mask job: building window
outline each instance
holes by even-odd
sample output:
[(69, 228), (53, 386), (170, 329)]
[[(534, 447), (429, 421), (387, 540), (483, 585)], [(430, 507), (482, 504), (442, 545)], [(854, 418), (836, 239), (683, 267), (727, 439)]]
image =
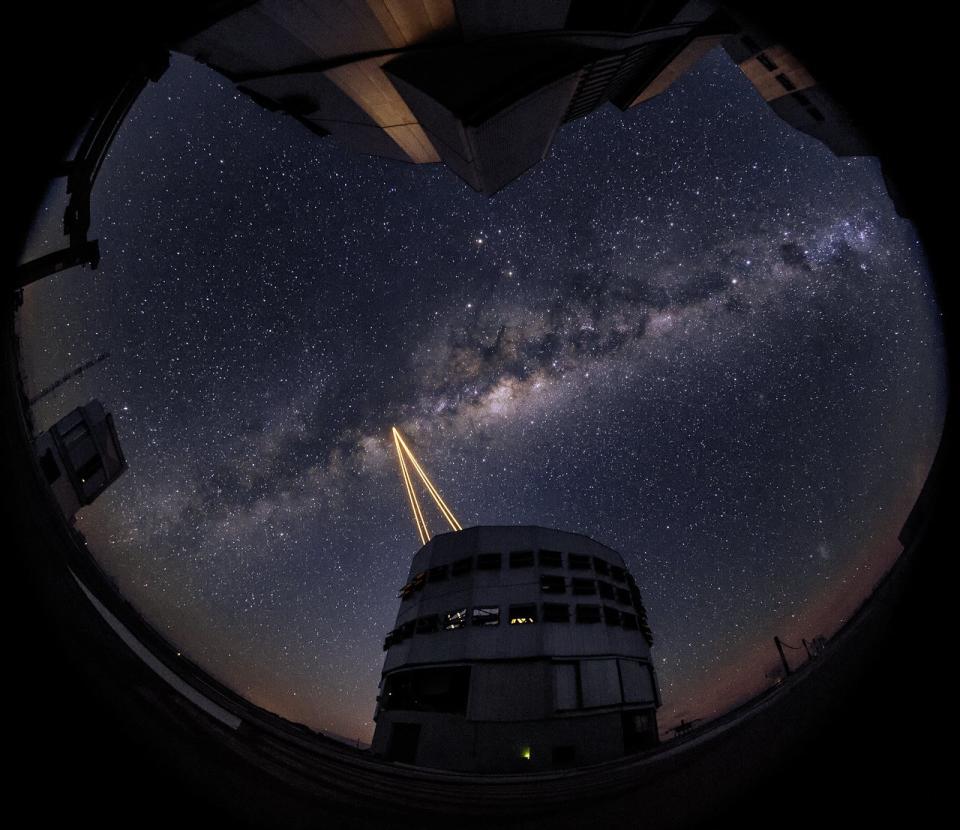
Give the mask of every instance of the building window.
[(472, 557), (467, 557), (462, 559), (461, 559), (454, 562), (451, 567), (451, 572), (453, 576), (461, 576), (468, 573), (472, 570), (473, 564)]
[(610, 566), (610, 573), (614, 580), (621, 583), (625, 582), (626, 578), (626, 572), (624, 568), (617, 566)]
[(573, 577), (571, 580), (572, 593), (576, 595), (594, 595), (596, 592), (596, 584), (594, 580), (590, 579)]
[(605, 575), (609, 575), (610, 572), (608, 563), (604, 560), (594, 556), (593, 561), (594, 569), (597, 574)]
[(485, 553), (479, 555), (477, 558), (477, 570), (501, 570), (501, 553)]
[(769, 71), (773, 71), (777, 68), (777, 64), (771, 59), (764, 52), (760, 52), (756, 57), (757, 61)]
[(444, 630), (454, 630), (464, 627), (467, 617), (467, 609), (463, 608), (449, 612), (445, 615), (444, 626)]
[(419, 669), (393, 673), (386, 678), (381, 703), (383, 710), (429, 711), (466, 714), (471, 667), (465, 666)]
[(621, 612), (621, 623), (624, 629), (631, 630), (638, 630), (639, 626), (637, 616), (628, 612)]
[(510, 624), (514, 625), (531, 624), (536, 622), (536, 604), (522, 604), (520, 605), (511, 605), (509, 611)]
[(780, 73), (775, 76), (776, 79), (781, 85), (784, 89), (790, 92), (796, 90), (796, 85), (792, 82), (788, 76), (783, 73)]
[(541, 567), (562, 568), (562, 552), (553, 550), (540, 550), (538, 553), (538, 559)]
[(426, 572), (421, 572), (416, 574), (412, 581), (412, 587), (414, 591), (420, 591), (424, 587), (426, 576)]
[(446, 581), (448, 578), (448, 565), (441, 565), (430, 568), (428, 572), (427, 581), (432, 583), (435, 582)]
[(437, 631), (439, 627), (439, 616), (436, 614), (431, 614), (420, 617), (416, 621), (416, 633), (419, 634), (432, 633)]
[(576, 609), (576, 623), (599, 623), (601, 619), (600, 605), (591, 604), (577, 604)]
[(543, 622), (553, 622), (568, 623), (570, 619), (570, 613), (569, 606), (565, 603), (544, 603), (542, 607), (543, 613)]
[(407, 639), (412, 636), (414, 632), (415, 622), (413, 621), (409, 621), (404, 623), (396, 629), (396, 641), (401, 641)]
[(534, 564), (534, 553), (531, 549), (527, 551), (515, 551), (510, 553), (510, 568), (532, 567)]
[(614, 599), (614, 587), (609, 583), (599, 580), (597, 582), (598, 594), (605, 599)]
[(625, 589), (621, 588), (616, 588), (616, 601), (622, 604), (631, 605), (631, 596), (629, 591)]
[(396, 629), (388, 633), (385, 638), (383, 645), (383, 650), (385, 651), (391, 647), (397, 640), (397, 634)]
[(607, 625), (620, 627), (621, 623), (621, 615), (619, 610), (613, 607), (604, 605), (603, 610), (604, 620)]
[(566, 587), (565, 577), (557, 575), (547, 575), (545, 574), (540, 576), (540, 585), (542, 593), (561, 594), (565, 593)]
[(500, 608), (495, 606), (481, 606), (473, 608), (472, 620), (473, 626), (495, 626), (499, 624)]
[(575, 570), (585, 570), (590, 568), (590, 556), (572, 553), (568, 553), (568, 568)]

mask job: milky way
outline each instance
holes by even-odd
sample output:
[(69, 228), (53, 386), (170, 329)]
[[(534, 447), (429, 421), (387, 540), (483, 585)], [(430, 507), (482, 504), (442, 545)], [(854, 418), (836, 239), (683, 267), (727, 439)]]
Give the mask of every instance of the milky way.
[[(389, 427), (399, 426), (463, 524), (540, 524), (585, 533), (623, 552), (648, 605), (667, 728), (680, 717), (707, 717), (771, 682), (774, 633), (793, 641), (835, 631), (895, 558), (898, 532), (936, 449), (945, 405), (942, 344), (928, 277), (912, 225), (894, 214), (875, 159), (841, 159), (777, 119), (721, 53), (714, 53), (669, 92), (623, 115), (610, 107), (562, 128), (549, 158), (490, 200), (473, 192), (442, 167), (415, 167), (355, 156), (256, 106), (208, 70), (176, 56), (167, 75), (144, 93), (118, 137), (95, 192), (93, 231), (104, 253), (99, 271), (60, 274), (28, 289), (20, 321), (28, 390), (36, 391), (73, 366), (107, 349), (111, 359), (41, 402), (33, 412), (39, 429), (93, 395), (112, 409), (131, 469), (77, 521), (95, 555), (126, 597), (183, 653), (250, 699), (296, 721), (352, 738), (369, 738), (382, 652), (417, 538), (389, 443)], [(60, 207), (54, 197), (35, 237), (42, 242)]]

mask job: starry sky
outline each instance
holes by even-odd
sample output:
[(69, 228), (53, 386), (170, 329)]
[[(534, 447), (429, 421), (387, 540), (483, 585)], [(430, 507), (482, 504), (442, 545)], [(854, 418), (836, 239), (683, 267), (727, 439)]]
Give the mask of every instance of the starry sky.
[[(718, 713), (773, 683), (775, 633), (792, 643), (837, 630), (900, 553), (896, 537), (932, 461), (945, 412), (946, 386), (940, 325), (922, 252), (910, 222), (895, 216), (875, 158), (841, 159), (776, 118), (722, 52), (714, 52), (665, 94), (624, 114), (609, 106), (561, 129), (548, 159), (491, 199), (475, 193), (442, 166), (411, 166), (355, 154), (250, 101), (205, 67), (175, 55), (168, 73), (144, 92), (118, 136), (94, 193), (92, 236), (101, 240), (99, 271), (69, 271), (28, 287), (19, 320), (25, 381), (31, 395), (102, 350), (112, 357), (34, 406), (38, 430), (95, 395), (113, 412), (130, 469), (76, 521), (99, 562), (144, 616), (189, 658), (253, 702), (316, 729), (369, 741), (385, 633), (391, 629), (417, 537), (388, 437), (397, 424), (462, 524), (539, 524), (585, 533), (621, 552), (641, 586), (655, 638), (653, 653), (662, 691), (661, 729)], [(34, 232), (31, 254), (56, 246), (63, 194), (54, 188)]]

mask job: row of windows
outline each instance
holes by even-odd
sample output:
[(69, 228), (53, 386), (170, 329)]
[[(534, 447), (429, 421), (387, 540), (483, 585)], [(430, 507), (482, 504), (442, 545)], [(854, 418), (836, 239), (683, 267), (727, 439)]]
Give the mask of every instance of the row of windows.
[[(628, 704), (656, 704), (656, 693), (653, 678), (648, 665), (636, 660), (620, 658), (557, 661), (552, 664), (554, 710), (565, 711)], [(471, 682), (471, 666), (437, 666), (395, 672), (386, 677), (378, 701), (383, 710), (427, 711), (466, 714)], [(633, 732), (654, 728), (652, 717), (649, 722), (631, 723)], [(631, 717), (645, 715), (650, 713), (631, 713)]]
[[(474, 557), (465, 557), (450, 564), (439, 565), (419, 573), (400, 590), (399, 596), (404, 599), (409, 598), (414, 592), (422, 589), (425, 584), (445, 581), (452, 577), (462, 576), (474, 571), (500, 571), (503, 566), (503, 555), (499, 553), (484, 553)], [(632, 587), (635, 584), (631, 576), (623, 567), (611, 564), (603, 559), (583, 554), (567, 553), (567, 568), (571, 570), (592, 570), (599, 575), (611, 577), (616, 582), (628, 584)], [(531, 550), (514, 551), (508, 554), (508, 564), (511, 569), (528, 568), (537, 564), (543, 568), (564, 568), (563, 555), (561, 551), (541, 549), (535, 552)]]
[[(569, 581), (570, 593), (581, 596), (592, 595), (598, 595), (605, 599), (614, 599), (621, 604), (632, 605), (634, 601), (631, 590), (615, 586), (607, 581), (573, 577)], [(542, 575), (539, 580), (542, 593), (559, 594), (567, 593), (568, 581), (562, 576)]]
[[(570, 623), (590, 624), (603, 622), (607, 625), (640, 632), (649, 640), (649, 629), (643, 616), (605, 605), (577, 603), (572, 614), (570, 605), (563, 603), (548, 603), (530, 603), (510, 605), (503, 621), (510, 625), (525, 625), (539, 622)], [(442, 614), (429, 614), (407, 622), (390, 632), (384, 640), (383, 650), (416, 634), (423, 634), (460, 629), (470, 625), (478, 627), (498, 626), (501, 621), (501, 610), (499, 606), (476, 606), (471, 609), (461, 608)]]

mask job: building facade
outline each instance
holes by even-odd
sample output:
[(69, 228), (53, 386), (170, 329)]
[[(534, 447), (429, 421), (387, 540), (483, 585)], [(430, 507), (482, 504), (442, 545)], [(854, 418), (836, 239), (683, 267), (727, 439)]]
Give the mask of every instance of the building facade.
[(128, 468), (112, 418), (99, 400), (95, 399), (69, 413), (35, 439), (35, 450), (42, 472), (56, 500), (66, 517), (71, 520), (80, 508), (91, 503)]
[(175, 47), (215, 69), (262, 106), (290, 115), (318, 136), (329, 136), (353, 151), (417, 164), (442, 163), (481, 194), (493, 194), (545, 158), (561, 125), (585, 115), (609, 101), (624, 110), (661, 91), (729, 29), (713, 3), (702, 0), (655, 0), (633, 3), (598, 3), (590, 0), (326, 0), (261, 0), (227, 7), (229, 13)]
[(534, 771), (583, 765), (620, 757), (657, 745), (656, 709), (661, 702), (650, 654), (652, 638), (638, 586), (617, 552), (585, 536), (547, 528), (481, 526), (435, 536), (414, 555), (407, 583), (403, 586), (395, 628), (387, 636), (372, 752), (393, 761), (454, 770), (486, 772)]

